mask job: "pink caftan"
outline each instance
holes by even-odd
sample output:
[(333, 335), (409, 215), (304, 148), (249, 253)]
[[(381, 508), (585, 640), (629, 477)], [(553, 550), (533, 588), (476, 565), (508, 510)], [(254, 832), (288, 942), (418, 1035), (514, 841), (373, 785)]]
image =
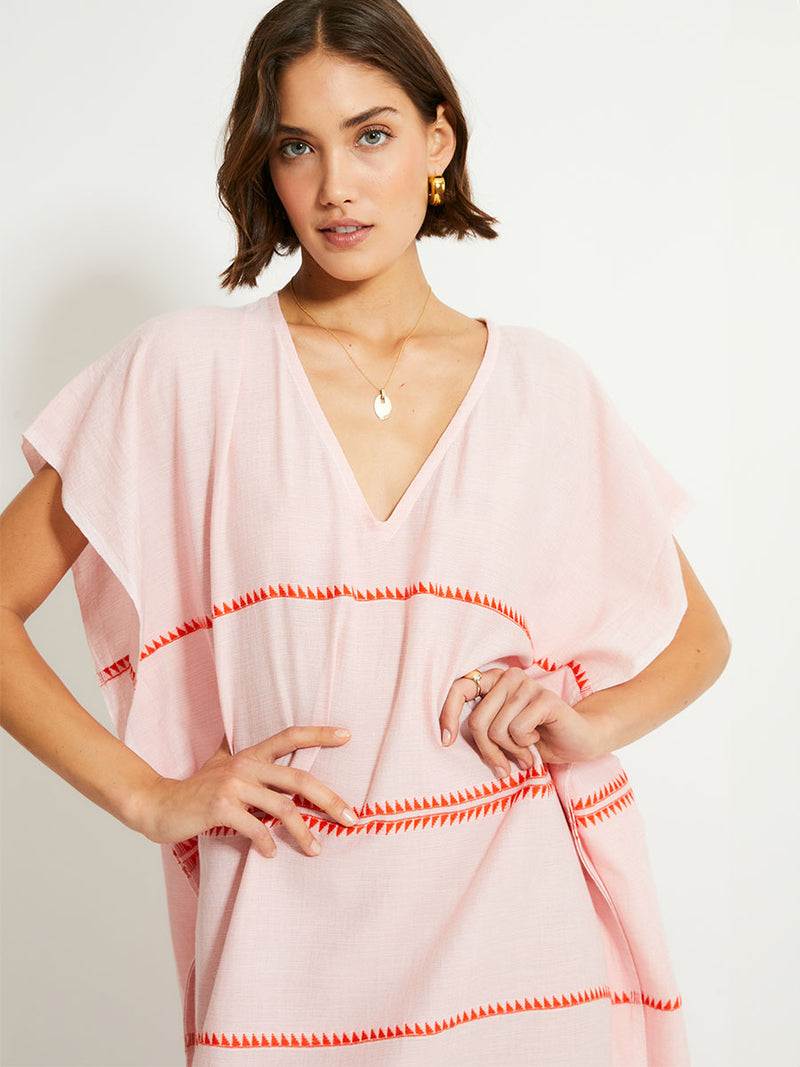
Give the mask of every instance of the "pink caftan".
[(282, 760), (310, 770), (357, 808), (359, 823), (344, 829), (300, 797), (297, 802), (324, 847), (311, 859), (270, 819), (279, 855), (265, 860), (242, 837), (224, 827), (163, 851), (175, 950), (184, 995), (187, 1065), (410, 1067), (534, 1064), (544, 1067), (679, 1067), (687, 1062), (681, 1004), (665, 948), (637, 811), (625, 772), (614, 756), (567, 766), (542, 765), (496, 781), (464, 730), (450, 749), (441, 747), (438, 718), (452, 680), (474, 668), (519, 666), (570, 702), (633, 677), (670, 642), (687, 606), (672, 531), (687, 503), (683, 493), (622, 423), (582, 361), (566, 347), (533, 329), (489, 325), (485, 356), (457, 412), (388, 520), (374, 518), (306, 377), (274, 293), (239, 309), (193, 309), (152, 319), (66, 386), (26, 432), (23, 448), (34, 472), (46, 461), (62, 474), (64, 506), (90, 542), (73, 568), (86, 631), (105, 698), (120, 737), (164, 776), (188, 777), (227, 739), (234, 752), (298, 723), (349, 727), (353, 739), (342, 748), (301, 750)]

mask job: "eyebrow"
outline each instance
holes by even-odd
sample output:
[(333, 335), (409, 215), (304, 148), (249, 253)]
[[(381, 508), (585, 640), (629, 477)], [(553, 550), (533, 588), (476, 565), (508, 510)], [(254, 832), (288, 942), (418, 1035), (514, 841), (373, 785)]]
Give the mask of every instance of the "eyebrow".
[[(394, 108), (389, 106), (376, 106), (342, 121), (340, 125), (340, 130), (347, 130), (361, 125), (381, 115), (389, 113), (399, 115), (398, 111)], [(305, 137), (310, 136), (310, 131), (298, 127), (279, 124), (276, 129), (276, 133)]]

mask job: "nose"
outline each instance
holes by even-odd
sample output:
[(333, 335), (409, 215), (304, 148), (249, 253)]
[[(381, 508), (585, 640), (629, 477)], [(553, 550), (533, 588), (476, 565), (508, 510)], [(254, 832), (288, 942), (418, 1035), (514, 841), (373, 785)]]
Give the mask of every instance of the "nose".
[(319, 193), (320, 203), (324, 206), (335, 206), (353, 202), (355, 198), (354, 169), (345, 152), (341, 151), (331, 151), (325, 155), (322, 167)]

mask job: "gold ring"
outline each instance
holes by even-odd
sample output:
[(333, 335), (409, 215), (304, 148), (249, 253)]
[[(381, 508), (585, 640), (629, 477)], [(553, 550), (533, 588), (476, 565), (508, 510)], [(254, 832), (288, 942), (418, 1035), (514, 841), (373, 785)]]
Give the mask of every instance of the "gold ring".
[(481, 684), (482, 674), (477, 668), (461, 677), (474, 681), (476, 688), (476, 693), (474, 699), (482, 698)]

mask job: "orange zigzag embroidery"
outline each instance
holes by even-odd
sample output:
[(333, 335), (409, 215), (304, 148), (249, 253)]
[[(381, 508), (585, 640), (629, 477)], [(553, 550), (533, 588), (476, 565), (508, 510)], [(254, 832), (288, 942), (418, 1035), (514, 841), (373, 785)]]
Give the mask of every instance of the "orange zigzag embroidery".
[(197, 886), (196, 880), (199, 872), (199, 842), (197, 836), (172, 845), (172, 853), (182, 871), (193, 885)]
[(634, 794), (630, 787), (626, 773), (622, 771), (616, 778), (588, 796), (579, 799), (571, 804), (572, 809), (576, 822), (583, 826), (601, 822), (620, 812), (634, 803)]
[(124, 675), (126, 672), (130, 672), (133, 680), (135, 681), (135, 673), (132, 668), (131, 661), (129, 656), (125, 656), (110, 666), (105, 668), (98, 672), (101, 687), (113, 679)]
[[(462, 790), (428, 798), (413, 798), (367, 804), (355, 811), (360, 821), (352, 826), (344, 826), (332, 820), (317, 807), (297, 794), (292, 798), (308, 825), (319, 832), (337, 836), (365, 833), (382, 834), (396, 833), (464, 822), (502, 812), (522, 799), (543, 797), (555, 791), (548, 770), (533, 768), (523, 774), (491, 781), (469, 790)], [(235, 829), (220, 826), (206, 831), (204, 836), (222, 837), (238, 835)], [(280, 821), (262, 812), (253, 812), (270, 828)], [(185, 856), (175, 855), (182, 867), (186, 861), (193, 862), (188, 848)], [(308, 812), (320, 812), (319, 816)]]
[[(385, 600), (404, 601), (418, 595), (429, 595), (476, 605), (501, 614), (523, 630), (530, 644), (533, 657), (532, 664), (548, 672), (555, 672), (565, 667), (572, 672), (582, 696), (588, 695), (591, 689), (584, 671), (577, 661), (572, 660), (565, 664), (558, 664), (545, 657), (537, 658), (532, 636), (523, 616), (514, 609), (493, 597), (473, 591), (430, 583), (419, 582), (411, 586), (362, 590), (346, 585), (322, 588), (303, 587), (299, 585), (270, 585), (267, 589), (263, 587), (213, 607), (209, 615), (196, 617), (146, 643), (139, 655), (140, 662), (167, 646), (197, 631), (211, 629), (217, 619), (271, 599), (292, 599), (326, 601), (348, 596), (356, 601), (373, 602)], [(98, 672), (101, 685), (133, 669), (129, 657), (124, 658)]]
[[(342, 826), (323, 815), (320, 808), (299, 795), (294, 795), (292, 799), (307, 824), (319, 832), (337, 836), (363, 833), (384, 834), (421, 830), (436, 826), (452, 825), (502, 812), (525, 797), (540, 798), (555, 792), (548, 769), (544, 765), (541, 769), (531, 768), (526, 772), (488, 781), (472, 788), (424, 798), (407, 798), (391, 801), (377, 801), (355, 809), (360, 822), (351, 827)], [(186, 877), (194, 884), (199, 866), (198, 838), (194, 837), (172, 846), (173, 855)], [(220, 826), (209, 829), (202, 836), (215, 837), (239, 836), (233, 828)], [(251, 812), (269, 827), (276, 825), (279, 820), (251, 808)]]
[(639, 1005), (659, 1011), (676, 1012), (683, 1006), (679, 995), (669, 999), (658, 999), (638, 992), (620, 993), (612, 991), (607, 987), (597, 987), (582, 992), (556, 996), (501, 1002), (483, 1006), (432, 1022), (402, 1024), (378, 1029), (336, 1033), (281, 1033), (221, 1034), (205, 1032), (186, 1035), (186, 1047), (205, 1046), (228, 1048), (280, 1048), (284, 1047), (313, 1048), (345, 1046), (399, 1038), (433, 1036), (469, 1022), (491, 1017), (522, 1013), (574, 1008), (604, 1000), (610, 1001), (612, 1005)]

